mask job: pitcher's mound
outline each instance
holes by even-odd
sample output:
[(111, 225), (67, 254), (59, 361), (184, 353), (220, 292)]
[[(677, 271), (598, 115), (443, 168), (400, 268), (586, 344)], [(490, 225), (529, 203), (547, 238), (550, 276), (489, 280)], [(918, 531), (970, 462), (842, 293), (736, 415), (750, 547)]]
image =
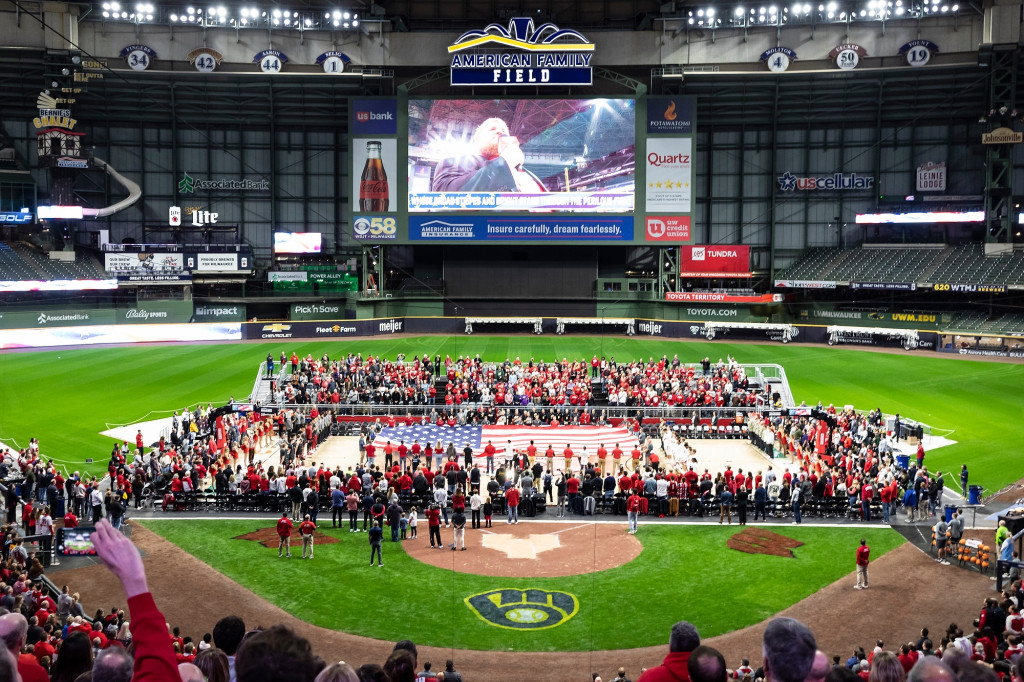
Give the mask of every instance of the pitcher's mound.
[(403, 549), (413, 558), (438, 567), (474, 574), (507, 577), (562, 577), (610, 569), (628, 563), (640, 554), (642, 546), (635, 536), (628, 534), (626, 524), (601, 524), (585, 522), (574, 524), (532, 522), (509, 525), (503, 521), (494, 523), (492, 528), (465, 529), (466, 551), (451, 551), (454, 531), (450, 528), (441, 527), (442, 549), (430, 548), (428, 528), (425, 523), (419, 524), (419, 537), (402, 542)]

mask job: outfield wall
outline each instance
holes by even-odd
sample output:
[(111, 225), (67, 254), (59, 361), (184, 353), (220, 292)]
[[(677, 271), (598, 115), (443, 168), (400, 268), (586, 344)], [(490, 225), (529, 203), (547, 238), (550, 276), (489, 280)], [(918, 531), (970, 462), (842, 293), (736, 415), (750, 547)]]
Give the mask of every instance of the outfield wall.
[[(61, 347), (115, 344), (234, 341), (246, 340), (255, 341), (294, 339), (312, 340), (403, 335), (465, 335), (465, 318), (445, 317), (392, 317), (357, 320), (198, 323), (158, 324), (115, 324), (46, 328), (0, 329), (0, 349)], [(730, 341), (791, 342), (833, 345), (826, 325), (789, 325), (787, 335), (780, 333), (780, 325), (733, 327), (715, 323), (713, 340)], [(688, 340), (709, 340), (709, 322), (656, 320), (636, 318), (634, 328), (636, 337)], [(903, 347), (904, 331), (879, 329), (871, 333), (847, 333), (838, 344), (897, 348)], [(475, 333), (500, 334), (533, 333), (533, 326), (520, 322), (474, 324)], [(938, 332), (918, 329), (918, 348), (971, 355), (982, 355), (961, 349), (943, 347)], [(607, 324), (569, 327), (570, 333), (610, 336), (627, 336), (623, 324)], [(556, 335), (557, 318), (542, 318), (541, 332), (545, 335)], [(1024, 358), (1024, 351), (1007, 348), (1003, 356)], [(997, 355), (995, 348), (986, 350), (985, 355)]]

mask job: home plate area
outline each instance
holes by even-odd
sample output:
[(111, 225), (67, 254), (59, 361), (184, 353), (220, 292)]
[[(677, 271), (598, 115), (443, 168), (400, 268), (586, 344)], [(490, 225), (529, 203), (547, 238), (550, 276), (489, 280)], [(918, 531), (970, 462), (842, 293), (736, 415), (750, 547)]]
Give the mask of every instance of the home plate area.
[[(633, 560), (642, 552), (642, 546), (635, 536), (624, 533), (624, 527), (616, 524), (588, 523), (568, 526), (560, 523), (534, 522), (510, 525), (501, 520), (489, 528), (473, 529), (467, 526), (465, 536), (467, 552), (455, 552), (448, 550), (453, 537), (452, 529), (442, 527), (443, 550), (430, 547), (425, 524), (421, 524), (419, 538), (404, 541), (401, 546), (413, 558), (438, 567), (474, 574), (507, 577), (561, 577), (610, 569)], [(594, 552), (595, 543), (602, 548), (600, 552)]]

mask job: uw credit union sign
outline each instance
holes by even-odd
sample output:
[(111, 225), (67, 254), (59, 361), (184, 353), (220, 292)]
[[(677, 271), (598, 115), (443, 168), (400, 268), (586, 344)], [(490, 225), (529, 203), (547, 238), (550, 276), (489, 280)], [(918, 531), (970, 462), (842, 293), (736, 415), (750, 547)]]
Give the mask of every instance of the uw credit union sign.
[(466, 32), (447, 48), (452, 57), (451, 68), (451, 85), (484, 85), (491, 84), (537, 86), (593, 85), (591, 60), (596, 46), (576, 30), (562, 29), (549, 21), (536, 28), (532, 18), (512, 18), (507, 28), (498, 24), (490, 24), (485, 29)]

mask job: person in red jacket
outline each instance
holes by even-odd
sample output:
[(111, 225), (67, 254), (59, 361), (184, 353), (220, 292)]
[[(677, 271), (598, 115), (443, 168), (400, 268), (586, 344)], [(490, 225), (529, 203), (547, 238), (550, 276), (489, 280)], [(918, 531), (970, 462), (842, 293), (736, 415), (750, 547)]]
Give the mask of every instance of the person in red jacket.
[(679, 621), (672, 628), (669, 644), (669, 652), (661, 665), (647, 669), (636, 682), (690, 682), (688, 663), (691, 652), (700, 646), (700, 637), (696, 627), (686, 621)]
[(866, 543), (866, 539), (861, 538), (856, 554), (857, 582), (854, 589), (864, 589), (868, 588), (868, 567), (869, 563), (870, 549)]
[[(436, 547), (443, 550), (443, 544), (441, 540), (440, 527), (440, 519), (441, 513), (439, 508), (435, 505), (432, 505), (425, 510), (428, 521), (430, 543), (432, 548)], [(436, 537), (436, 546), (435, 544)]]
[(627, 500), (626, 506), (629, 525), (629, 534), (637, 534), (638, 517), (641, 510), (642, 499), (638, 493), (635, 487), (632, 493)]
[(288, 516), (288, 511), (282, 513), (282, 516), (277, 523), (276, 529), (279, 536), (279, 559), (282, 555), (282, 551), (286, 553), (287, 557), (291, 558), (290, 549), (290, 537), (293, 527), (293, 523)]
[(520, 500), (520, 493), (519, 489), (515, 487), (511, 487), (505, 494), (507, 517), (507, 524), (518, 524), (518, 507)]

